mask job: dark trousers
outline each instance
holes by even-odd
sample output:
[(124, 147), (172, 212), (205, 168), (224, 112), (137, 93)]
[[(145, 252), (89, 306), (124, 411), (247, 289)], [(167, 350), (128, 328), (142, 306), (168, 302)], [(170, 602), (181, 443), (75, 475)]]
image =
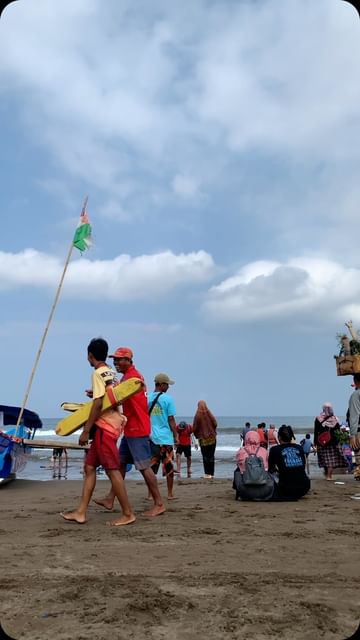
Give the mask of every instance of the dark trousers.
[(203, 464), (204, 470), (205, 475), (209, 475), (214, 476), (214, 468), (215, 462), (214, 457), (216, 446), (216, 442), (212, 444), (200, 447), (203, 460)]

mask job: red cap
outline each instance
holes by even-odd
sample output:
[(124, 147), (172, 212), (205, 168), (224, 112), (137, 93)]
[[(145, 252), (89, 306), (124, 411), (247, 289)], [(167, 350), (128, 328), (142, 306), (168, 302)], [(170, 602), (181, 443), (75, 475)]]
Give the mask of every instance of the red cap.
[(117, 349), (113, 355), (109, 355), (110, 358), (127, 358), (131, 360), (132, 360), (133, 356), (133, 353), (131, 349), (126, 347), (121, 347)]

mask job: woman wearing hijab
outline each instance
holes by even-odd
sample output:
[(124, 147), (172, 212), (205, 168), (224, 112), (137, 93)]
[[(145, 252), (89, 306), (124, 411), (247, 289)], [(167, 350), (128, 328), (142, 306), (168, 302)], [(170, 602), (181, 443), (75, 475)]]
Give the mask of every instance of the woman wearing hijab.
[[(261, 501), (270, 500), (273, 494), (274, 488), (274, 481), (268, 472), (268, 453), (266, 449), (261, 446), (260, 436), (257, 430), (247, 432), (245, 439), (244, 446), (239, 449), (236, 455), (236, 461), (238, 466), (234, 473), (234, 478), (233, 487), (236, 491), (236, 499), (248, 500)], [(250, 457), (254, 458), (256, 467), (257, 480), (260, 480), (259, 484), (248, 484), (244, 475), (247, 467), (246, 460)], [(259, 462), (259, 458), (262, 462), (262, 468), (258, 469)]]
[(216, 441), (216, 436), (217, 422), (214, 416), (208, 408), (205, 401), (199, 401), (197, 410), (193, 422), (193, 432), (195, 436), (199, 441), (203, 461), (204, 473), (204, 478), (211, 479), (214, 477), (214, 473)]
[(257, 431), (253, 430), (255, 431), (250, 431), (246, 434), (245, 439), (244, 446), (239, 449), (236, 455), (236, 461), (239, 469), (241, 473), (244, 473), (245, 467), (245, 462), (249, 455), (254, 454), (262, 458), (265, 470), (268, 470), (268, 452), (264, 447), (260, 447), (260, 437)]
[(318, 464), (320, 468), (323, 468), (326, 480), (332, 480), (333, 468), (343, 468), (347, 466), (335, 433), (336, 429), (340, 429), (339, 421), (333, 410), (331, 403), (325, 403), (322, 408), (322, 412), (315, 418), (314, 427), (314, 444), (317, 450)]

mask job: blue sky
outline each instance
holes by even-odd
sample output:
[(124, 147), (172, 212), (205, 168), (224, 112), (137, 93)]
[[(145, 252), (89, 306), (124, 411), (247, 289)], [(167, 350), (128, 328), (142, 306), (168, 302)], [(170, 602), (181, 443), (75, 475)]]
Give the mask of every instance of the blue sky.
[(354, 8), (339, 0), (262, 0), (238, 2), (211, 0), (183, 3), (111, 0), (67, 0), (54, 4), (47, 0), (21, 0), (8, 6), (0, 22), (1, 209), (0, 268), (2, 403), (21, 403), (85, 195), (89, 196), (88, 211), (93, 229), (94, 246), (83, 256), (74, 253), (27, 405), (45, 417), (61, 416), (61, 401), (82, 401), (91, 375), (85, 348), (92, 337), (102, 335), (112, 348), (130, 345), (151, 389), (154, 375), (164, 370), (177, 381), (172, 390), (180, 416), (193, 414), (198, 400), (203, 398), (217, 415), (316, 415), (324, 401), (332, 401), (338, 414), (345, 413), (352, 378), (337, 378), (333, 356), (337, 351), (336, 334), (350, 318), (360, 328), (360, 259), (358, 250), (360, 130), (360, 24)]

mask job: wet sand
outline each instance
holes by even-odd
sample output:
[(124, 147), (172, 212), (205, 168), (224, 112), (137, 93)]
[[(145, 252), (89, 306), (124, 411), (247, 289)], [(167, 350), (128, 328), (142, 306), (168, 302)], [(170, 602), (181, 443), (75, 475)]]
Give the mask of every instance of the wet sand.
[[(78, 481), (43, 482), (19, 480), (0, 489), (1, 513), (0, 535), (1, 549), (1, 621), (6, 631), (16, 639), (85, 639), (214, 640), (223, 639), (290, 640), (345, 639), (355, 631), (360, 619), (360, 525), (360, 501), (352, 500), (349, 495), (360, 492), (360, 483), (347, 476), (339, 476), (344, 486), (315, 479), (311, 495), (296, 503), (236, 503), (230, 481), (188, 480), (175, 487), (178, 500), (167, 503), (167, 514), (154, 519), (146, 519), (140, 514), (149, 506), (142, 481), (128, 482), (129, 495), (138, 517), (134, 525), (114, 529), (105, 526), (113, 516), (95, 505), (90, 508), (88, 524), (81, 526), (64, 522), (57, 513), (76, 506), (82, 483)], [(96, 493), (102, 495), (107, 482), (100, 482)]]

